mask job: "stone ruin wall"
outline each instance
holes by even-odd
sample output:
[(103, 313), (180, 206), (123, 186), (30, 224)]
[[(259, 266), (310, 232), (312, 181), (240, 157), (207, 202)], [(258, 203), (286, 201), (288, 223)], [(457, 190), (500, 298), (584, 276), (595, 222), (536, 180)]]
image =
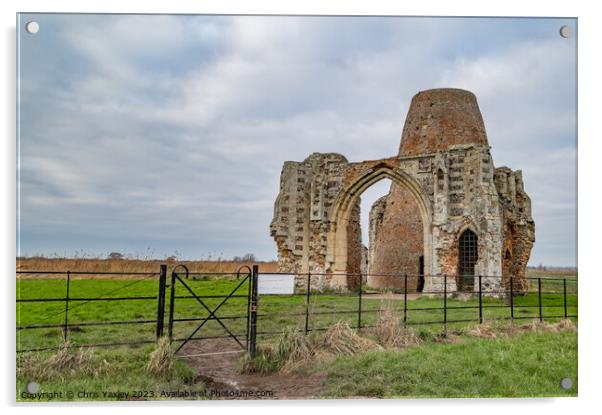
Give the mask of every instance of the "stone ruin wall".
[[(501, 285), (501, 278), (502, 220), (497, 192), (493, 180), (493, 163), (488, 145), (452, 145), (448, 152), (438, 158), (436, 165), (437, 184), (436, 185), (437, 201), (434, 214), (435, 218), (433, 231), (436, 235), (435, 249), (438, 260), (438, 267), (433, 269), (433, 273), (457, 277), (458, 272), (459, 252), (458, 242), (461, 234), (468, 228), (477, 234), (478, 257), (475, 267), (475, 275), (474, 288), (478, 286), (477, 275), (493, 277), (482, 279), (484, 290), (498, 290)], [(455, 291), (458, 280), (448, 280), (448, 288)]]
[[(504, 236), (501, 230), (503, 219), (493, 177), (494, 167), (483, 121), (476, 99), (471, 92), (454, 89), (435, 89), (421, 92), (414, 96), (406, 118), (399, 148), (399, 156), (435, 153), (435, 159), (432, 167), (433, 191), (433, 239), (434, 257), (431, 274), (457, 275), (458, 265), (458, 242), (460, 234), (468, 227), (478, 235), (478, 246), (479, 258), (475, 266), (475, 275), (501, 276), (501, 247)], [(369, 268), (377, 273), (406, 272), (410, 275), (414, 273), (419, 263), (421, 235), (417, 230), (420, 220), (411, 209), (403, 211), (399, 207), (403, 204), (412, 205), (407, 191), (393, 182), (387, 199), (384, 217), (381, 221), (386, 223), (376, 240), (379, 246), (373, 250), (372, 263), (376, 266)], [(485, 288), (498, 288), (501, 281), (491, 278), (484, 281)], [(440, 279), (426, 278), (435, 285), (424, 289), (440, 289)], [(409, 290), (416, 289), (417, 278), (409, 278)], [(396, 245), (392, 242), (400, 235), (404, 235), (404, 243)], [(391, 285), (391, 281), (375, 281), (376, 286)], [(454, 290), (457, 281), (448, 281), (449, 289)], [(380, 210), (380, 205), (374, 208)], [(406, 239), (406, 235), (413, 235)]]
[[(301, 273), (312, 272), (312, 286), (319, 287), (329, 286), (330, 280), (328, 274), (331, 270), (326, 262), (327, 252), (327, 236), (332, 218), (333, 205), (345, 186), (358, 175), (384, 161), (394, 164), (402, 170), (417, 174), (417, 179), (425, 192), (432, 192), (432, 178), (424, 174), (420, 175), (416, 173), (429, 173), (419, 166), (426, 165), (422, 157), (410, 157), (404, 160), (388, 159), (356, 163), (349, 163), (344, 156), (336, 153), (314, 153), (302, 162), (286, 161), (281, 172), (280, 190), (275, 203), (273, 219), (270, 226), (270, 234), (275, 239), (278, 250), (278, 267), (280, 272)], [(361, 238), (360, 217), (360, 207), (361, 199), (358, 197), (351, 211), (347, 228), (347, 272), (361, 274), (362, 270), (362, 259), (364, 248)], [(351, 288), (357, 285), (358, 277), (348, 276), (347, 285)]]
[(376, 211), (383, 211), (380, 215), (371, 213), (370, 217), (378, 216), (378, 222), (370, 225), (371, 232), (374, 236), (371, 242), (372, 253), (368, 261), (369, 265), (369, 285), (377, 287), (388, 287), (404, 289), (404, 280), (400, 271), (408, 274), (408, 289), (414, 291), (417, 287), (419, 268), (419, 258), (424, 256), (424, 245), (423, 224), (420, 212), (414, 196), (406, 188), (393, 184), (388, 196), (382, 198), (381, 203), (376, 205)]
[(376, 240), (382, 226), (387, 200), (389, 194), (388, 194), (381, 197), (374, 202), (369, 213), (369, 228), (368, 235), (369, 239), (368, 244), (368, 259), (367, 257), (368, 266), (367, 273), (376, 274), (373, 264), (374, 264), (375, 254)]
[[(436, 152), (431, 165), (423, 161), (420, 170), (421, 174), (428, 173), (430, 181), (423, 177), (422, 181), (433, 202), (433, 250), (434, 258), (431, 275), (444, 274), (456, 277), (458, 266), (458, 241), (460, 234), (469, 227), (479, 236), (478, 243), (479, 258), (475, 266), (475, 275), (501, 276), (502, 224), (502, 215), (493, 178), (493, 167), (488, 145), (453, 145), (445, 152)], [(408, 290), (416, 290), (419, 259), (424, 253), (423, 244), (422, 221), (412, 194), (393, 182), (390, 193), (372, 206), (370, 231), (374, 236), (375, 245), (371, 247), (369, 262), (371, 274), (408, 273)], [(369, 278), (375, 287), (392, 286), (403, 289), (403, 279), (374, 276)], [(425, 282), (434, 284), (428, 290), (442, 290), (442, 279), (428, 278)], [(501, 281), (491, 278), (483, 281), (485, 286), (492, 289), (499, 287)], [(448, 278), (448, 290), (455, 291), (456, 281)]]
[(504, 242), (502, 256), (502, 270), (506, 289), (510, 290), (510, 276), (512, 276), (513, 290), (518, 293), (526, 293), (528, 289), (528, 281), (525, 277), (525, 272), (535, 238), (535, 226), (531, 214), (531, 200), (524, 190), (524, 186), (521, 171), (513, 171), (505, 166), (495, 169), (494, 178), (503, 210), (503, 224)]
[(361, 199), (358, 198), (358, 200), (352, 208), (350, 218), (347, 227), (348, 242), (347, 243), (347, 253), (348, 257), (347, 261), (347, 271), (350, 275), (347, 278), (347, 287), (350, 289), (354, 289), (358, 287), (361, 280), (363, 250), (364, 247), (361, 238), (360, 207)]
[[(477, 233), (479, 258), (475, 266), (475, 288), (477, 275), (503, 277), (508, 289), (510, 275), (514, 275), (514, 290), (526, 290), (525, 271), (534, 239), (534, 223), (531, 217), (530, 201), (524, 190), (520, 171), (494, 167), (481, 116), (473, 94), (459, 90), (432, 90), (419, 93), (413, 99), (404, 128), (398, 157), (350, 164), (342, 155), (334, 153), (314, 153), (302, 162), (285, 162), (282, 172), (280, 191), (275, 204), (274, 217), (270, 229), (278, 248), (279, 268), (281, 272), (322, 274), (312, 277), (312, 285), (317, 288), (331, 286), (330, 265), (327, 261), (328, 235), (332, 230), (335, 202), (347, 186), (359, 177), (384, 163), (414, 178), (430, 207), (430, 244), (426, 245), (423, 237), (422, 222), (414, 197), (402, 186), (392, 182), (390, 192), (375, 203), (370, 213), (370, 242), (368, 250), (369, 273), (417, 273), (419, 257), (425, 254), (425, 273), (436, 276), (425, 280), (424, 291), (443, 291), (443, 275), (456, 276), (458, 267), (458, 238), (467, 227)], [(347, 272), (361, 272), (363, 248), (359, 223), (359, 196), (347, 224)], [(484, 290), (498, 289), (503, 282), (498, 278), (483, 278)], [(390, 281), (369, 279), (368, 284), (378, 287), (392, 286)], [(456, 281), (452, 278), (448, 280), (448, 291), (456, 290)], [(349, 277), (346, 283), (349, 289), (356, 285)], [(409, 280), (409, 290), (416, 283)]]
[[(274, 216), (270, 226), (271, 236), (275, 239), (278, 250), (278, 267), (280, 272), (295, 273), (303, 273), (312, 272), (312, 286), (319, 288), (329, 286), (330, 278), (326, 275), (317, 275), (326, 273), (326, 250), (330, 208), (341, 191), (343, 180), (349, 164), (344, 156), (334, 153), (314, 153), (302, 162), (285, 162), (281, 174), (280, 191), (275, 203)], [(359, 203), (358, 201), (356, 223), (359, 230)]]

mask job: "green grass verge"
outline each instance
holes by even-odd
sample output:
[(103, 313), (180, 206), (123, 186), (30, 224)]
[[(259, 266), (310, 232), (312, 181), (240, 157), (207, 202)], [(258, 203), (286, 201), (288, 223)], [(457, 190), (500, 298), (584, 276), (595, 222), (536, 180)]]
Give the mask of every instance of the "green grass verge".
[[(536, 335), (526, 334), (524, 340), (508, 339), (499, 341), (509, 360), (498, 361), (490, 359), (502, 353), (493, 344), (499, 340), (471, 340), (455, 345), (430, 344), (397, 352), (364, 355), (360, 358), (343, 358), (336, 361), (326, 385), (326, 396), (347, 396), (370, 393), (366, 396), (528, 396), (552, 396), (575, 393), (558, 390), (559, 377), (576, 375), (576, 335), (574, 335), (574, 351), (562, 343), (570, 334), (551, 334), (545, 334), (538, 342)], [(40, 383), (40, 392), (62, 391), (66, 400), (86, 400), (163, 398), (144, 394), (182, 389), (191, 391), (189, 370), (179, 361), (170, 376), (149, 374), (144, 368), (154, 344), (143, 347), (91, 348), (91, 366), (65, 371), (58, 370), (42, 376), (30, 368), (41, 367), (54, 352), (26, 353), (18, 356), (17, 398), (21, 399), (26, 383), (33, 381)], [(154, 341), (157, 300), (71, 302), (68, 322), (81, 325), (69, 331), (68, 337), (73, 347), (83, 344), (142, 341)], [(288, 327), (304, 328), (305, 320), (305, 295), (291, 296), (261, 296), (259, 304), (258, 331), (279, 333)], [(358, 299), (357, 294), (311, 293), (309, 328), (319, 330), (341, 321), (355, 327), (358, 322)], [(158, 287), (157, 279), (139, 280), (71, 280), (70, 293), (71, 298), (96, 297), (156, 296)], [(407, 323), (424, 338), (442, 330), (443, 310), (434, 310), (443, 306), (443, 298), (422, 297), (408, 302)], [(17, 303), (17, 325), (48, 324), (63, 324), (65, 316), (65, 302), (49, 302)], [(245, 340), (248, 286), (245, 282), (236, 293), (242, 297), (229, 299), (216, 314), (221, 317), (239, 317), (225, 320), (228, 328)], [(18, 280), (17, 285), (17, 298), (64, 298), (66, 289), (65, 280)], [(24, 349), (60, 346), (63, 334), (60, 327), (17, 331), (17, 349)], [(186, 281), (197, 295), (218, 297), (203, 299), (212, 310), (237, 286), (238, 281), (205, 279)], [(448, 298), (447, 320), (478, 320), (478, 308), (478, 299), (474, 296), (466, 300)], [(563, 315), (563, 297), (556, 282), (542, 281), (542, 291), (556, 291), (542, 296), (544, 320), (557, 321), (549, 316)], [(174, 315), (176, 319), (203, 318), (209, 314), (194, 298), (177, 299)], [(531, 292), (527, 295), (514, 298), (515, 316), (527, 320), (538, 316), (538, 294)], [(510, 311), (503, 299), (483, 297), (483, 316), (486, 321), (510, 317)], [(362, 301), (362, 327), (376, 324), (382, 301), (365, 295)], [(177, 321), (174, 328), (175, 338), (185, 338), (199, 325), (200, 321)], [(570, 284), (567, 299), (568, 315), (577, 315), (576, 282)], [(220, 336), (226, 334), (216, 321), (209, 321), (198, 335), (205, 336)], [(130, 325), (86, 326), (85, 323), (116, 321), (145, 320), (150, 322)], [(129, 392), (129, 396), (76, 396), (81, 391), (100, 392), (104, 391)], [(403, 314), (403, 302), (399, 298), (390, 301), (399, 317)], [(558, 344), (565, 354), (563, 362), (553, 363)], [(366, 370), (345, 373), (344, 366), (364, 365)], [(180, 283), (176, 287), (176, 296), (190, 296), (189, 292)], [(531, 372), (542, 369), (548, 375), (535, 382)], [(470, 322), (448, 323), (448, 330), (466, 327)], [(274, 337), (259, 335), (259, 345), (274, 342)], [(496, 379), (501, 383), (489, 391), (483, 386)], [(354, 376), (366, 376), (366, 380), (355, 379), (355, 390), (348, 381)], [(134, 391), (143, 392), (142, 396), (133, 396)], [(66, 396), (70, 390), (75, 396)]]
[[(82, 325), (72, 329), (67, 335), (73, 345), (127, 341), (154, 341), (157, 301), (153, 299), (129, 301), (98, 301), (86, 302), (72, 300), (69, 304), (69, 323)], [(270, 339), (260, 334), (266, 332), (279, 333), (289, 326), (305, 328), (305, 295), (285, 296), (260, 296), (258, 321), (259, 343)], [(358, 323), (358, 298), (356, 294), (311, 294), (309, 329), (323, 329), (341, 320), (355, 327)], [(70, 281), (70, 298), (145, 296), (157, 296), (158, 280), (152, 279), (139, 281), (82, 279)], [(407, 323), (411, 326), (440, 331), (443, 326), (443, 308), (443, 297), (423, 297), (408, 302)], [(65, 316), (65, 302), (47, 302), (17, 303), (17, 325), (50, 324), (63, 324)], [(248, 284), (244, 283), (235, 294), (243, 296), (229, 299), (216, 314), (221, 317), (230, 317), (226, 323), (229, 329), (244, 339), (246, 332), (246, 317)], [(19, 280), (17, 284), (17, 298), (65, 298), (66, 284), (65, 280)], [(62, 328), (42, 328), (30, 330), (17, 330), (18, 349), (55, 347), (61, 342)], [(203, 300), (211, 310), (239, 284), (234, 280), (188, 280), (187, 284), (199, 295), (216, 297)], [(544, 320), (557, 321), (564, 311), (562, 294), (554, 281), (545, 280), (541, 290), (552, 293), (542, 295)], [(474, 296), (467, 300), (448, 298), (447, 321), (466, 320), (478, 321), (478, 299)], [(538, 295), (532, 292), (527, 295), (514, 297), (514, 316), (527, 321), (538, 316)], [(193, 298), (181, 298), (176, 301), (174, 317), (178, 319), (205, 318), (209, 313)], [(501, 298), (483, 297), (483, 319), (490, 320), (510, 318), (510, 310)], [(368, 326), (376, 323), (382, 301), (363, 295), (361, 325)], [(200, 321), (176, 321), (173, 334), (177, 338), (186, 338), (199, 325)], [(567, 300), (568, 315), (577, 315), (576, 282), (570, 282)], [(209, 321), (198, 335), (205, 336), (219, 336), (227, 334), (216, 321)], [(86, 326), (85, 323), (116, 321), (137, 320), (149, 322), (131, 325)], [(397, 313), (402, 316), (404, 304), (399, 295), (392, 303)], [(176, 296), (191, 296), (179, 282), (176, 287)], [(467, 322), (447, 324), (452, 329), (466, 326)], [(170, 292), (168, 288), (166, 301), (168, 310)]]
[[(397, 351), (371, 352), (356, 356), (340, 357), (319, 370), (329, 373), (324, 383), (322, 397), (339, 398), (355, 396), (389, 398), (406, 397), (437, 398), (474, 397), (522, 397), (577, 396), (577, 333), (572, 331), (555, 332), (527, 332), (515, 337), (496, 339), (464, 338), (458, 344), (445, 344), (428, 342), (418, 347), (411, 347)], [(573, 379), (573, 387), (567, 391), (560, 387), (560, 381), (566, 377)]]
[[(106, 349), (69, 349), (68, 351), (29, 353), (19, 355), (17, 362), (17, 401), (25, 402), (48, 401), (88, 401), (186, 399), (184, 396), (173, 395), (178, 391), (197, 392), (196, 400), (206, 398), (204, 384), (194, 384), (195, 372), (181, 361), (174, 359), (171, 366), (161, 372), (147, 370), (147, 365), (155, 346), (133, 348), (125, 347)], [(39, 390), (34, 394), (28, 393), (27, 386), (31, 381), (39, 384)]]

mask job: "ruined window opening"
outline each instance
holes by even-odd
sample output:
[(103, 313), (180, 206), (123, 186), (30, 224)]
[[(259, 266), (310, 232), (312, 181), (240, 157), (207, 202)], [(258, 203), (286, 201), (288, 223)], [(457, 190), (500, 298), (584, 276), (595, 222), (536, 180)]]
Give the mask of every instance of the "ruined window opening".
[(511, 259), (511, 253), (509, 249), (507, 249), (505, 255), (505, 259), (507, 260)]
[(472, 291), (474, 288), (475, 265), (478, 259), (478, 238), (476, 234), (468, 228), (461, 235), (459, 239), (459, 251), (458, 274), (459, 278), (458, 283), (458, 289), (461, 291)]
[(442, 169), (438, 169), (437, 174), (437, 184), (439, 192), (444, 190), (444, 171), (443, 173)]

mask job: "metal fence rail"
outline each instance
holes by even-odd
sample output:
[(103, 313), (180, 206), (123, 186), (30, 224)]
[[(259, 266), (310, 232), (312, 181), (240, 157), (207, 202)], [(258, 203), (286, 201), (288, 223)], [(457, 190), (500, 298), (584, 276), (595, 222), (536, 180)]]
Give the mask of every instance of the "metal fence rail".
[[(264, 275), (292, 275), (285, 273), (260, 273), (257, 266), (248, 272), (190, 272), (182, 265), (173, 269), (171, 281), (167, 279), (167, 265), (161, 265), (157, 273), (116, 272), (56, 271), (17, 271), (17, 274), (65, 275), (65, 295), (46, 298), (18, 298), (17, 304), (38, 303), (65, 303), (61, 311), (48, 314), (16, 327), (17, 331), (49, 329), (62, 329), (62, 340), (67, 343), (71, 329), (130, 325), (149, 326), (149, 339), (128, 341), (122, 338), (105, 338), (99, 343), (72, 344), (71, 347), (102, 347), (151, 344), (165, 334), (165, 315), (169, 316), (168, 334), (172, 341), (182, 342), (179, 348), (189, 341), (228, 338), (233, 338), (254, 356), (256, 339), (277, 336), (292, 325), (300, 332), (325, 331), (335, 321), (347, 321), (351, 327), (360, 330), (375, 327), (382, 309), (373, 303), (378, 296), (393, 296), (394, 304), (388, 306), (403, 327), (441, 325), (445, 332), (452, 323), (481, 323), (494, 320), (557, 319), (577, 318), (577, 278), (528, 277), (526, 285), (512, 277), (507, 279), (497, 276), (475, 276), (473, 291), (457, 291), (459, 277), (442, 275), (379, 274), (373, 276), (388, 277), (398, 289), (372, 289), (366, 285), (367, 274), (339, 274), (297, 273), (292, 276), (296, 281), (294, 294), (284, 295), (257, 294), (257, 287)], [(107, 321), (73, 321), (70, 311), (91, 303), (100, 304), (112, 311), (129, 302), (149, 303), (143, 309), (156, 314), (156, 318), (124, 318)], [(71, 291), (73, 275), (90, 275), (137, 276), (142, 277), (98, 296), (74, 296)], [(122, 291), (148, 279), (157, 282), (155, 295), (124, 295)], [(322, 279), (343, 276), (351, 288), (347, 290), (318, 289), (315, 284)], [(201, 307), (190, 313), (190, 309), (184, 308), (190, 315), (174, 315), (175, 301), (189, 300)], [(198, 328), (184, 337), (172, 332), (175, 324), (199, 324)], [(203, 291), (187, 284), (211, 287), (213, 282), (224, 283), (224, 294)], [(409, 283), (420, 278), (430, 282), (424, 286), (438, 288), (420, 291), (411, 288)], [(232, 311), (218, 310), (229, 299), (243, 300), (244, 304), (234, 305)], [(224, 330), (224, 334), (208, 330), (204, 326), (208, 321), (218, 322)], [(31, 347), (17, 350), (17, 353), (52, 350), (59, 347)], [(416, 297), (432, 298), (432, 302), (414, 303)], [(187, 290), (182, 294), (175, 291), (175, 282)], [(466, 305), (454, 300), (459, 295), (465, 296)], [(208, 300), (219, 301), (217, 307), (204, 304)], [(244, 320), (237, 329), (228, 326), (239, 320)], [(461, 314), (473, 310), (475, 315)], [(325, 324), (318, 324), (320, 319), (326, 319)], [(167, 296), (170, 304), (166, 309)]]
[[(516, 278), (511, 277), (506, 280), (500, 276), (475, 276), (476, 283), (473, 291), (449, 290), (449, 281), (457, 282), (460, 277), (443, 275), (371, 274), (369, 276), (389, 277), (404, 288), (377, 290), (370, 290), (365, 284), (367, 274), (345, 274), (295, 273), (297, 291), (292, 295), (305, 298), (304, 312), (286, 313), (271, 313), (259, 312), (260, 323), (276, 318), (291, 317), (299, 317), (303, 320), (297, 323), (298, 330), (306, 333), (327, 330), (328, 326), (312, 326), (310, 322), (314, 316), (341, 315), (356, 315), (356, 322), (349, 326), (359, 330), (376, 326), (363, 323), (366, 317), (374, 313), (380, 313), (383, 309), (366, 307), (367, 298), (375, 294), (398, 294), (403, 297), (398, 301), (404, 305), (390, 309), (397, 312), (403, 327), (426, 325), (442, 325), (445, 332), (452, 323), (481, 323), (488, 321), (536, 319), (540, 321), (547, 319), (561, 319), (578, 318), (577, 313), (569, 313), (569, 308), (576, 309), (576, 304), (569, 304), (568, 295), (577, 296), (577, 278), (525, 277), (529, 287), (525, 290), (516, 290)], [(312, 278), (342, 276), (355, 279), (356, 291), (336, 293), (325, 291), (321, 292), (312, 288)], [(322, 296), (349, 297), (356, 297), (355, 307), (348, 309), (341, 309), (329, 311), (318, 311), (314, 309), (316, 299)], [(443, 290), (418, 291), (409, 287), (410, 278), (427, 278), (442, 280)], [(413, 300), (409, 300), (408, 295), (417, 295), (440, 299), (443, 304), (430, 307), (411, 307)], [(456, 310), (477, 310), (479, 315), (472, 318), (449, 318), (449, 312)], [(471, 296), (477, 303), (473, 305), (455, 305), (449, 301), (459, 294)], [(440, 318), (415, 321), (410, 321), (410, 317), (420, 312), (440, 312)], [(525, 298), (533, 294), (537, 295), (536, 304), (516, 304), (515, 297)], [(537, 315), (520, 316), (514, 312), (521, 309), (537, 309)], [(266, 337), (280, 335), (283, 330), (258, 331), (258, 335)], [(484, 280), (497, 281), (501, 289), (484, 289)], [(488, 310), (502, 310), (508, 310), (505, 316), (485, 316)], [(542, 289), (542, 282), (558, 286), (558, 290)], [(499, 298), (499, 304), (483, 303), (486, 298)], [(259, 278), (263, 275), (292, 275), (289, 273), (260, 273)], [(267, 296), (261, 296), (260, 309), (266, 304)], [(541, 296), (558, 296), (551, 302)], [(571, 290), (566, 283), (572, 284)]]
[[(125, 325), (136, 325), (157, 324), (157, 336), (162, 325), (162, 313), (152, 320), (146, 319), (133, 319), (129, 320), (73, 322), (69, 318), (69, 312), (92, 302), (105, 302), (109, 304), (113, 302), (119, 302), (159, 300), (159, 312), (161, 308), (161, 301), (164, 305), (164, 289), (167, 272), (167, 266), (161, 264), (159, 272), (152, 273), (144, 272), (100, 272), (78, 271), (53, 271), (19, 270), (15, 272), (19, 275), (65, 275), (66, 289), (64, 297), (36, 298), (20, 298), (16, 299), (17, 304), (22, 303), (43, 303), (64, 302), (65, 306), (63, 311), (45, 315), (40, 317), (41, 322), (64, 314), (63, 324), (47, 324), (41, 323), (16, 326), (16, 331), (56, 328), (62, 328), (63, 334), (63, 340), (66, 345), (69, 338), (69, 333), (73, 328)], [(117, 288), (109, 291), (97, 297), (76, 297), (70, 296), (72, 275), (107, 276), (138, 276), (143, 277)], [(159, 288), (157, 295), (151, 296), (109, 296), (139, 283), (158, 276)], [(148, 340), (122, 341), (96, 343), (76, 344), (69, 347), (101, 347), (148, 344), (153, 343), (157, 340), (153, 338)], [(53, 347), (41, 347), (25, 349), (17, 349), (16, 353), (56, 350), (59, 346)], [(163, 296), (160, 288), (163, 287)]]

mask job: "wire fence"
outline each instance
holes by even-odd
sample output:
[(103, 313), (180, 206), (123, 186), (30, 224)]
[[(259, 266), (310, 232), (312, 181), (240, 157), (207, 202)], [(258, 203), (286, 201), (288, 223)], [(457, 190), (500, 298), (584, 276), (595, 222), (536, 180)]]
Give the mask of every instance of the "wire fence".
[[(468, 278), (462, 276), (390, 274), (330, 274), (308, 273), (303, 274), (265, 273), (258, 276), (261, 285), (261, 275), (278, 275), (295, 279), (295, 293), (288, 296), (276, 295), (260, 295), (258, 318), (258, 335), (267, 337), (280, 335), (283, 328), (293, 326), (306, 333), (327, 330), (334, 322), (345, 321), (353, 328), (360, 330), (376, 327), (383, 313), (393, 314), (403, 326), (440, 326), (443, 331), (471, 323), (480, 324), (486, 321), (521, 320), (531, 319), (551, 321), (561, 319), (577, 319), (577, 278), (528, 277), (524, 278), (493, 276), (471, 276), (472, 284), (458, 283)], [(337, 279), (347, 285), (346, 291), (327, 288)], [(285, 296), (290, 307), (285, 311), (279, 305)], [(387, 288), (374, 288), (371, 283), (379, 282)], [(265, 330), (266, 326), (276, 329)], [(465, 288), (472, 285), (471, 291)]]
[[(134, 302), (145, 305), (136, 309), (158, 310), (152, 303), (160, 300), (160, 291), (156, 285), (166, 274), (166, 265), (161, 265), (159, 272), (154, 273), (132, 272), (47, 271), (25, 270), (16, 271), (18, 276), (36, 277), (19, 281), (17, 296), (17, 353), (58, 349), (56, 342), (60, 341), (61, 345), (69, 345), (72, 337), (81, 337), (71, 346), (84, 347), (102, 347), (149, 344), (156, 341), (155, 337), (147, 336), (127, 336), (132, 332), (124, 331), (117, 333), (113, 330), (107, 332), (112, 336), (106, 336), (101, 333), (94, 335), (80, 335), (91, 328), (137, 326), (135, 327), (157, 325), (158, 317), (150, 318), (112, 319), (108, 316), (126, 314), (127, 304)], [(82, 282), (96, 281), (97, 277), (114, 278), (106, 281), (116, 282), (117, 287), (111, 287), (97, 295), (91, 295)], [(72, 319), (73, 313), (93, 309), (84, 321)], [(56, 296), (30, 297), (30, 291), (37, 293), (48, 292)], [(26, 331), (46, 331), (41, 335), (23, 336)], [(73, 294), (74, 281), (78, 286), (84, 295)], [(84, 341), (87, 339), (105, 339), (109, 341)], [(47, 329), (60, 329), (60, 337), (53, 331)], [(58, 304), (58, 307), (47, 307), (48, 304)], [(142, 284), (146, 285), (145, 290), (138, 289)], [(92, 304), (103, 304), (99, 307), (91, 307)], [(134, 295), (118, 295), (126, 292)], [(94, 293), (97, 287), (91, 287)], [(62, 291), (62, 295), (56, 295)]]
[[(17, 298), (17, 352), (45, 351), (67, 346), (80, 347), (136, 346), (153, 343), (164, 334), (181, 343), (178, 350), (188, 341), (227, 338), (232, 338), (250, 350), (258, 338), (262, 341), (282, 334), (284, 330), (292, 328), (307, 333), (326, 330), (335, 323), (343, 321), (358, 330), (376, 327), (384, 310), (392, 313), (404, 327), (421, 326), (446, 330), (468, 324), (497, 320), (536, 320), (577, 319), (578, 278), (474, 276), (460, 284), (461, 277), (441, 275), (374, 274), (260, 273), (255, 266), (252, 272), (215, 273), (174, 268), (169, 280), (165, 264), (155, 273), (66, 271), (62, 272), (34, 271), (16, 271), (21, 276), (32, 276), (37, 278), (19, 280)], [(259, 295), (253, 300), (252, 295), (268, 276), (293, 280), (294, 291), (284, 294), (265, 294), (259, 288)], [(168, 318), (168, 333), (163, 329)]]

